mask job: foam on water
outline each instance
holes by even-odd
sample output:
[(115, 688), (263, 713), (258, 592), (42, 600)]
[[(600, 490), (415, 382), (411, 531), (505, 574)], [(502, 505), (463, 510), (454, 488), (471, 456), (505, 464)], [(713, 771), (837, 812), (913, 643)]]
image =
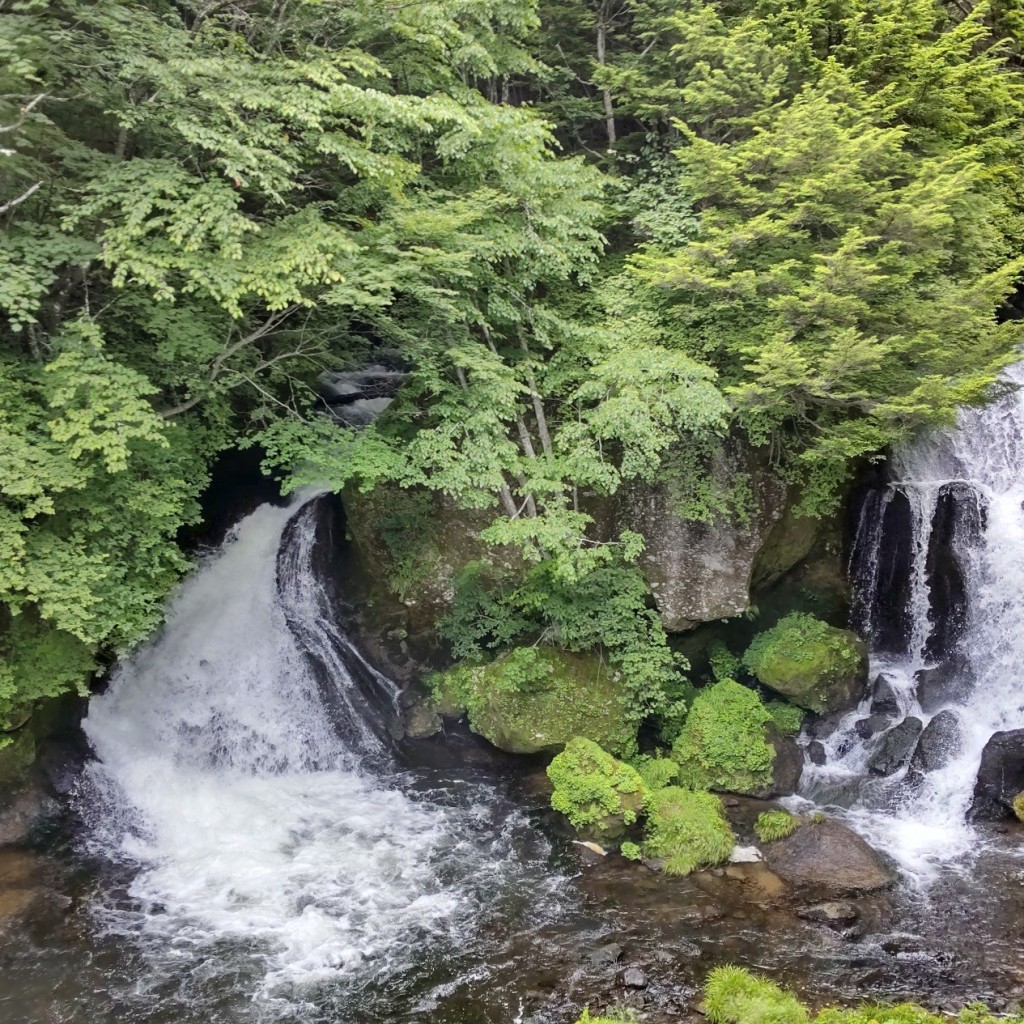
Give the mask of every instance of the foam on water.
[[(160, 636), (117, 670), (106, 693), (93, 699), (84, 727), (96, 755), (79, 802), (90, 822), (89, 844), (92, 852), (130, 867), (129, 900), (101, 894), (96, 913), (109, 931), (133, 936), (156, 961), (187, 961), (227, 942), (240, 950), (252, 983), (263, 997), (289, 994), (325, 981), (360, 984), (402, 971), (430, 941), (457, 944), (472, 928), (485, 885), (492, 893), (523, 870), (500, 833), (479, 827), (487, 790), (455, 803), (405, 793), (397, 770), (371, 772), (365, 766), (368, 754), (382, 755), (377, 732), (356, 721), (350, 735), (335, 730), (306, 647), (326, 666), (339, 703), (356, 717), (360, 706), (352, 676), (339, 654), (348, 642), (328, 618), (310, 560), (310, 534), (317, 520), (306, 510), (263, 506), (242, 522), (223, 547), (182, 587)], [(288, 620), (302, 620), (300, 643)]]

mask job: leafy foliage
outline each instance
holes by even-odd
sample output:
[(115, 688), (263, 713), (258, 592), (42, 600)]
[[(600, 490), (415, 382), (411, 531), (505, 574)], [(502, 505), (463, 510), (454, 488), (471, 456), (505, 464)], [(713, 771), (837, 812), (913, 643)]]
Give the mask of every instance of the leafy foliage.
[(670, 786), (654, 792), (647, 801), (647, 821), (643, 851), (646, 856), (663, 861), (663, 870), (670, 875), (686, 875), (702, 867), (714, 866), (728, 859), (736, 841), (724, 817), (721, 801), (712, 794)]
[(785, 838), (793, 833), (799, 825), (799, 821), (789, 812), (782, 810), (765, 811), (758, 815), (754, 828), (756, 834), (761, 841), (766, 843)]

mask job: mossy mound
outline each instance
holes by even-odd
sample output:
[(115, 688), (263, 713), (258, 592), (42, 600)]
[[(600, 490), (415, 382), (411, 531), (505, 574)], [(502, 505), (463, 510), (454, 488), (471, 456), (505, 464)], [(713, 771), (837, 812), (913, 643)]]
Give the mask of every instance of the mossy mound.
[(735, 844), (735, 838), (725, 818), (721, 802), (714, 794), (692, 791), (675, 786), (662, 789), (650, 795), (647, 802), (647, 819), (646, 834), (642, 849), (645, 856), (661, 861), (665, 873), (685, 876), (698, 868), (715, 866), (728, 859)]
[(775, 749), (767, 740), (766, 727), (773, 719), (754, 691), (728, 678), (703, 690), (696, 697), (685, 724), (673, 747), (673, 756), (678, 765), (680, 783), (692, 789), (705, 789), (746, 794), (765, 792), (771, 789)]
[(765, 843), (776, 841), (785, 838), (793, 833), (799, 825), (799, 820), (787, 811), (781, 810), (774, 810), (760, 813), (754, 825), (754, 830), (759, 839)]
[(649, 791), (656, 791), (672, 784), (679, 777), (679, 764), (667, 757), (647, 755), (642, 755), (632, 760), (632, 765), (640, 775)]
[(577, 735), (593, 740), (610, 753), (624, 753), (634, 745), (636, 728), (626, 715), (626, 698), (620, 678), (595, 655), (570, 653), (550, 648), (518, 648), (484, 664), (463, 663), (436, 677), (432, 684), (440, 706), (449, 712), (456, 706), (467, 711), (471, 728), (503, 751), (525, 754), (561, 748)]
[(807, 1024), (810, 1015), (796, 998), (768, 980), (759, 978), (738, 967), (724, 966), (713, 969), (706, 982), (704, 1007), (708, 1020), (714, 1024), (798, 1024)]
[(866, 648), (854, 633), (834, 627), (808, 614), (795, 613), (785, 617), (773, 628), (759, 634), (744, 654), (743, 665), (764, 685), (786, 696), (797, 705), (819, 713), (845, 709), (854, 705), (861, 695), (867, 675)]
[(552, 807), (565, 815), (580, 832), (598, 839), (613, 839), (621, 836), (629, 825), (635, 823), (645, 804), (648, 792), (636, 770), (629, 765), (614, 758), (591, 740), (578, 737), (572, 739), (548, 767), (547, 773), (555, 788), (551, 800)]

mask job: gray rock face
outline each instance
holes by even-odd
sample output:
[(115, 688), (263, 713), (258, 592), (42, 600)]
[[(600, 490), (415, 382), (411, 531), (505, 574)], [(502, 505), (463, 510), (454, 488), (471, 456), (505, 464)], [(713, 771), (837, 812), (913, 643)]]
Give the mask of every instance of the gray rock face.
[(1013, 799), (1024, 790), (1024, 730), (1012, 730), (994, 734), (985, 746), (976, 781), (973, 800), (969, 813), (970, 820), (997, 820), (1014, 816)]
[(807, 755), (809, 762), (817, 766), (822, 766), (826, 764), (827, 758), (826, 749), (823, 743), (819, 740), (813, 740), (807, 747)]
[(831, 901), (805, 907), (797, 911), (797, 916), (818, 923), (822, 923), (834, 928), (843, 929), (857, 921), (858, 913), (853, 904), (843, 901)]
[(795, 738), (781, 735), (774, 729), (769, 729), (767, 738), (776, 753), (772, 774), (772, 786), (769, 796), (783, 796), (795, 793), (798, 789), (804, 763), (803, 754)]
[(910, 761), (923, 728), (921, 720), (915, 717), (908, 717), (883, 735), (878, 746), (869, 760), (868, 765), (869, 772), (876, 776), (884, 776), (892, 774), (906, 765)]
[(962, 740), (962, 734), (959, 718), (955, 712), (947, 709), (938, 713), (923, 730), (910, 764), (911, 769), (925, 772), (944, 767), (959, 751)]
[(880, 715), (871, 715), (870, 717), (858, 720), (854, 725), (855, 730), (862, 739), (867, 739), (888, 728), (890, 722), (890, 718)]
[(635, 486), (624, 498), (621, 524), (644, 535), (646, 548), (640, 562), (665, 628), (671, 632), (686, 630), (699, 623), (737, 615), (749, 608), (749, 593), (755, 562), (775, 523), (781, 519), (786, 508), (787, 488), (750, 448), (730, 438), (710, 469), (711, 476), (725, 487), (734, 482), (740, 474), (749, 474), (753, 510), (748, 525), (721, 517), (711, 524), (687, 521), (675, 513), (676, 500), (668, 484)]
[(877, 891), (891, 886), (896, 880), (895, 871), (860, 836), (839, 822), (829, 820), (820, 823), (803, 825), (788, 838), (769, 844), (765, 851), (768, 864), (772, 871), (794, 886), (825, 896), (853, 895)]
[(60, 812), (57, 803), (39, 787), (31, 785), (16, 798), (13, 803), (0, 813), (0, 846), (21, 844), (27, 842), (34, 830)]
[(920, 670), (915, 674), (916, 690), (917, 699), (923, 711), (930, 714), (951, 703), (955, 703), (972, 686), (968, 670), (960, 658), (951, 658), (934, 667)]

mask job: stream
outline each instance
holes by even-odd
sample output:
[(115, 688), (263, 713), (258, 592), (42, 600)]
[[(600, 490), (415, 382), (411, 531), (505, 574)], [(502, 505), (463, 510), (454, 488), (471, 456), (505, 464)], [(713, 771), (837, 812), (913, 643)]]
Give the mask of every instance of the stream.
[[(858, 928), (845, 936), (799, 917), (800, 906), (762, 865), (738, 865), (681, 879), (666, 879), (615, 856), (589, 864), (552, 811), (531, 763), (512, 769), (477, 759), (432, 763), (394, 741), (397, 688), (365, 660), (334, 612), (337, 596), (318, 568), (322, 497), (306, 493), (287, 507), (265, 504), (243, 519), (180, 590), (161, 633), (115, 671), (106, 690), (92, 700), (82, 727), (91, 752), (58, 823), (22, 849), (0, 849), (0, 1019), (7, 1024), (229, 1024), (429, 1021), (456, 1024), (563, 1024), (583, 1005), (626, 1001), (656, 1022), (689, 1018), (709, 967), (728, 962), (757, 967), (816, 1003), (887, 993), (949, 1008), (980, 997), (998, 1009), (1024, 996), (1024, 867), (1016, 825), (970, 826), (965, 817), (982, 748), (993, 731), (1024, 725), (1024, 510), (1024, 402), (1014, 393), (899, 456), (890, 480), (865, 498), (851, 556), (862, 624), (873, 639), (873, 673), (889, 673), (901, 719), (952, 709), (961, 722), (960, 740), (944, 765), (917, 778), (906, 770), (878, 780), (866, 771), (879, 737), (864, 741), (856, 730), (868, 702), (823, 738), (824, 764), (807, 766), (797, 806), (826, 806), (899, 863), (904, 881), (896, 891), (860, 899)], [(963, 670), (940, 703), (921, 707), (914, 673), (954, 657)], [(625, 989), (615, 975), (630, 963), (646, 974), (644, 988)], [(748, 799), (733, 809), (749, 826), (761, 805)]]

